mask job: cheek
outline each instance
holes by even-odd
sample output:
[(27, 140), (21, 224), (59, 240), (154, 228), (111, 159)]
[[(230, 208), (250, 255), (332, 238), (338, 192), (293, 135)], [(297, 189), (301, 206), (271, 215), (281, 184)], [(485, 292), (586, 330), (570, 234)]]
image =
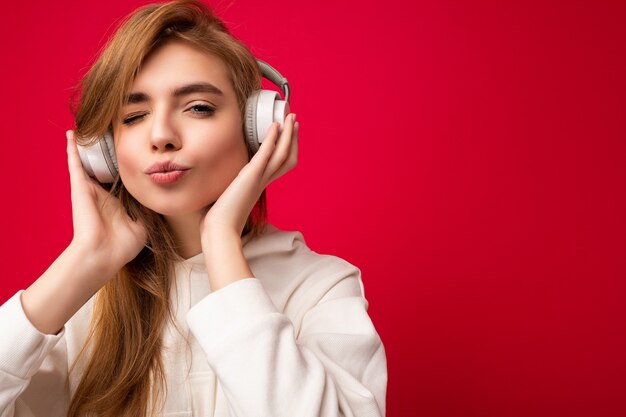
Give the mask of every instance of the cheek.
[(215, 174), (224, 174), (219, 176), (232, 177), (232, 170), (236, 168), (238, 172), (248, 161), (248, 151), (241, 127), (237, 119), (227, 124), (223, 125), (220, 129), (212, 131), (210, 135), (194, 142), (196, 146), (191, 155), (198, 155), (197, 162), (205, 167), (213, 170)]
[(133, 149), (132, 144), (126, 143), (123, 145), (116, 144), (115, 152), (118, 165), (118, 170), (122, 181), (126, 187), (131, 186), (135, 179), (142, 173), (139, 165), (137, 156), (140, 149)]

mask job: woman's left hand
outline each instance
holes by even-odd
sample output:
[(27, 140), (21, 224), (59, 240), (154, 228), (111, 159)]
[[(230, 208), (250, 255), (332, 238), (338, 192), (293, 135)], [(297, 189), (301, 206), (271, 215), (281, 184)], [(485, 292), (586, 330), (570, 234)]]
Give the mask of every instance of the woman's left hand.
[(205, 240), (214, 234), (232, 233), (240, 237), (248, 217), (263, 191), (271, 182), (285, 174), (297, 165), (298, 157), (298, 132), (299, 124), (295, 122), (295, 114), (289, 114), (286, 118), (282, 132), (278, 136), (279, 124), (274, 122), (269, 129), (259, 149), (248, 163), (243, 168), (214, 204), (204, 218), (201, 235), (204, 247)]

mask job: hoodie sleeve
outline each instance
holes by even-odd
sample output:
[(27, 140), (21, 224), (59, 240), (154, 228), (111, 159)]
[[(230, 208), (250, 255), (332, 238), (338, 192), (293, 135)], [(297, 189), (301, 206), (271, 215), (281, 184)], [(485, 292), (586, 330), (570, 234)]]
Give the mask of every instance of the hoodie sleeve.
[(265, 416), (380, 417), (385, 415), (387, 370), (384, 346), (367, 313), (368, 304), (365, 298), (359, 270), (352, 266), (343, 271), (344, 276), (326, 292), (317, 304), (304, 314), (301, 328), (297, 337), (291, 320), (277, 309), (258, 279), (248, 278), (235, 282), (207, 296), (195, 305), (187, 314), (187, 322), (206, 355), (209, 364), (219, 378), (234, 417)]
[(25, 314), (21, 302), (22, 289), (0, 307), (0, 417), (53, 417), (66, 415), (68, 398), (67, 383), (67, 358), (65, 342), (65, 327), (56, 335), (44, 334), (34, 327)]

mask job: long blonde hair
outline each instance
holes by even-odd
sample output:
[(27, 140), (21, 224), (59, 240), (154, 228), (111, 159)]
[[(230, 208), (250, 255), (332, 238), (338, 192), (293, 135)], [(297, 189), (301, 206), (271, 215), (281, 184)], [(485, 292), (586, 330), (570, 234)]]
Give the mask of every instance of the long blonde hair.
[[(132, 219), (140, 218), (146, 226), (148, 237), (147, 246), (96, 294), (89, 336), (78, 357), (84, 356), (89, 349), (91, 354), (71, 402), (68, 416), (111, 416), (146, 417), (157, 399), (163, 400), (165, 387), (164, 365), (161, 360), (162, 330), (168, 319), (172, 318), (169, 302), (170, 282), (174, 262), (180, 260), (171, 230), (162, 216), (141, 205), (125, 188), (118, 177), (108, 191), (119, 199)], [(146, 5), (136, 10), (124, 19), (115, 33), (101, 51), (96, 61), (78, 85), (72, 100), (71, 107), (76, 123), (76, 133), (79, 138), (99, 137), (107, 131), (121, 108), (142, 63), (153, 50), (169, 40), (181, 40), (220, 58), (228, 67), (230, 80), (235, 90), (243, 121), (247, 96), (261, 87), (261, 74), (255, 58), (245, 46), (230, 34), (226, 27), (205, 4), (197, 0), (180, 0), (171, 2)], [(247, 221), (242, 236), (249, 233), (252, 238), (261, 233), (267, 221), (266, 195), (264, 190)], [(84, 144), (89, 141), (78, 139), (79, 143)], [(245, 138), (243, 122), (242, 133)]]

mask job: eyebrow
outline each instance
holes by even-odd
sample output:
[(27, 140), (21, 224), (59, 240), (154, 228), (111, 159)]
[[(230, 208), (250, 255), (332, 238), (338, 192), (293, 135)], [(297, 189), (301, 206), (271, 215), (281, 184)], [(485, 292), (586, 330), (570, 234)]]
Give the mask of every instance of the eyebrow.
[[(224, 94), (219, 88), (212, 84), (208, 83), (193, 83), (175, 89), (172, 93), (172, 97), (178, 98), (179, 97), (195, 93), (209, 93), (223, 98)], [(150, 96), (142, 92), (132, 92), (126, 98), (125, 104), (130, 104), (143, 103), (150, 100)]]

